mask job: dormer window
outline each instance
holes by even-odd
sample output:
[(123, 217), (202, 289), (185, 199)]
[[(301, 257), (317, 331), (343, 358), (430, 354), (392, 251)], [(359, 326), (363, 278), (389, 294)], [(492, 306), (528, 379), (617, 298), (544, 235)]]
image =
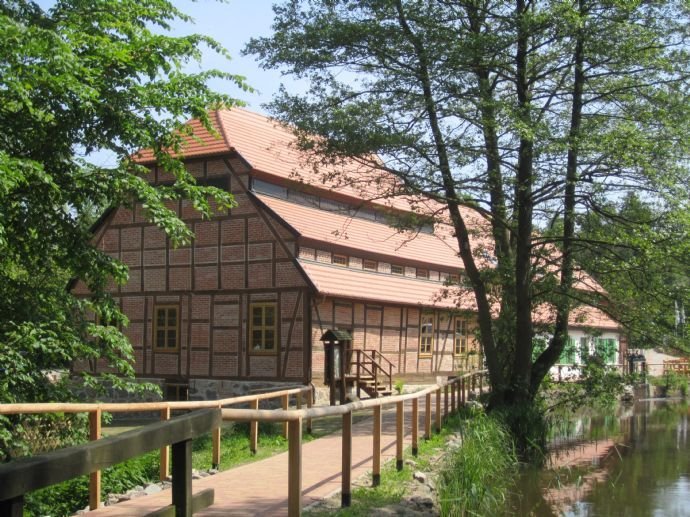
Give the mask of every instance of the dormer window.
[(372, 260), (365, 260), (367, 259), (363, 260), (363, 268), (364, 270), (373, 271), (377, 271), (378, 265), (376, 261)]
[(332, 257), (332, 263), (335, 265), (347, 267), (348, 265), (348, 258), (346, 255), (338, 254), (333, 254)]
[(391, 273), (395, 275), (404, 275), (404, 267), (400, 265), (393, 264), (392, 266), (391, 264)]

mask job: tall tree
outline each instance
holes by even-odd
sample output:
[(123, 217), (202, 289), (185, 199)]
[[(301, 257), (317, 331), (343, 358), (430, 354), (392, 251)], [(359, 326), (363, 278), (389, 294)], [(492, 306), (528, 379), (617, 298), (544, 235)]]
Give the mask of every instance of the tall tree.
[[(222, 206), (233, 203), (229, 193), (197, 185), (178, 160), (166, 152), (180, 150), (181, 124), (190, 117), (200, 118), (209, 128), (208, 108), (237, 104), (233, 98), (212, 92), (206, 82), (219, 77), (247, 89), (243, 78), (219, 71), (189, 72), (187, 66), (199, 60), (204, 46), (225, 56), (225, 51), (213, 40), (201, 35), (174, 37), (169, 34), (170, 23), (191, 20), (167, 0), (58, 0), (48, 10), (29, 0), (8, 0), (0, 4), (0, 242), (0, 402), (50, 400), (69, 396), (69, 391), (46, 372), (68, 368), (77, 360), (106, 359), (114, 372), (104, 376), (118, 387), (133, 371), (131, 346), (118, 329), (126, 323), (105, 288), (110, 281), (125, 282), (128, 270), (121, 262), (91, 246), (90, 220), (109, 205), (143, 204), (147, 218), (164, 229), (175, 243), (190, 238), (190, 231), (166, 205), (167, 201), (184, 197), (208, 215), (210, 195)], [(134, 164), (132, 157), (141, 148), (153, 149), (160, 163), (175, 174), (175, 185), (156, 189), (146, 181), (147, 170)], [(76, 299), (66, 288), (70, 278), (84, 279), (94, 296), (87, 300)], [(107, 169), (93, 165), (105, 150), (117, 165)], [(86, 377), (89, 385), (97, 385), (100, 379)], [(93, 323), (93, 312), (105, 326)]]
[[(478, 323), (492, 386), (492, 408), (521, 407), (529, 414), (543, 379), (564, 349), (571, 309), (586, 300), (577, 286), (573, 248), (578, 242), (577, 213), (630, 190), (639, 190), (662, 205), (687, 201), (688, 56), (687, 9), (685, 2), (486, 0), (292, 0), (275, 7), (274, 35), (252, 40), (246, 50), (257, 54), (265, 67), (276, 67), (311, 81), (307, 95), (293, 96), (284, 91), (271, 105), (277, 117), (298, 128), (303, 146), (331, 159), (354, 157), (397, 177), (408, 191), (440, 200), (455, 233), (467, 283), (476, 299)], [(534, 319), (535, 309), (548, 302), (555, 314), (548, 346), (533, 359), (534, 336), (543, 330)], [(485, 216), (491, 247), (473, 245), (471, 217), (465, 206)], [(560, 235), (542, 235), (537, 231), (553, 220), (562, 220)], [(369, 158), (376, 152), (382, 161)]]
[[(661, 346), (686, 353), (690, 350), (690, 334), (684, 313), (690, 304), (690, 212), (678, 210), (659, 210), (633, 192), (618, 202), (611, 202), (578, 215), (582, 244), (575, 251), (577, 262), (599, 281), (607, 291), (607, 297), (614, 306), (620, 307), (620, 316), (628, 334), (630, 348), (648, 348)], [(611, 246), (597, 249), (587, 246), (587, 242), (599, 242), (605, 240), (611, 242)]]

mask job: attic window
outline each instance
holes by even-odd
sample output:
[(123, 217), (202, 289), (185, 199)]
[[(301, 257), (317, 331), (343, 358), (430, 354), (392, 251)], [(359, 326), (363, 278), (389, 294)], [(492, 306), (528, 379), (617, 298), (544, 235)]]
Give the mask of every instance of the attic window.
[(252, 190), (255, 192), (279, 198), (286, 199), (288, 195), (287, 188), (260, 180), (256, 179), (252, 179)]
[(416, 273), (417, 278), (424, 279), (428, 279), (429, 277), (429, 271), (426, 269), (417, 268)]
[(345, 255), (337, 254), (333, 254), (332, 257), (332, 263), (335, 265), (344, 266), (348, 266), (348, 257)]
[(365, 260), (367, 259), (363, 260), (363, 268), (364, 270), (373, 271), (377, 271), (377, 262), (373, 260)]
[(391, 273), (395, 275), (404, 275), (404, 267), (400, 265), (393, 264), (392, 266), (391, 264)]

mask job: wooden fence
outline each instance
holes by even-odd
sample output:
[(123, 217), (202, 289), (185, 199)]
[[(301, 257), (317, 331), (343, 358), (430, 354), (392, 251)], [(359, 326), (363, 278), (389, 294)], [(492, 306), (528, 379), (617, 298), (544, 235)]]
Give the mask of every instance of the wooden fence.
[(663, 361), (663, 374), (671, 373), (672, 372), (681, 375), (686, 376), (690, 376), (690, 362), (686, 359), (678, 359), (676, 360), (667, 360)]
[[(89, 413), (89, 438), (93, 441), (101, 439), (101, 424), (103, 412), (116, 413), (159, 412), (161, 421), (170, 420), (172, 411), (186, 411), (213, 408), (220, 409), (226, 406), (248, 404), (251, 409), (258, 410), (260, 401), (280, 399), (282, 411), (289, 410), (290, 396), (295, 396), (297, 409), (301, 408), (306, 397), (307, 408), (313, 404), (311, 387), (303, 386), (297, 388), (215, 400), (201, 401), (170, 401), (135, 403), (35, 403), (0, 404), (0, 414)], [(101, 470), (90, 472), (89, 495), (89, 507), (93, 510), (99, 507), (101, 487)], [(212, 467), (216, 467), (220, 464), (221, 450), (221, 428), (219, 424), (212, 430)], [(168, 443), (160, 447), (160, 480), (168, 479), (170, 460), (170, 451)], [(258, 422), (251, 422), (250, 427), (250, 440), (249, 445), (252, 452), (256, 452), (258, 444)], [(283, 431), (286, 438), (288, 425), (285, 421)], [(307, 420), (307, 429), (311, 432), (311, 420)]]
[(399, 471), (403, 468), (404, 402), (411, 401), (412, 409), (411, 447), (413, 455), (417, 455), (419, 439), (419, 401), (424, 398), (424, 437), (428, 439), (431, 435), (432, 396), (435, 396), (435, 431), (440, 432), (443, 419), (465, 402), (470, 393), (478, 389), (482, 391), (485, 371), (479, 371), (458, 376), (441, 385), (435, 385), (413, 393), (402, 395), (369, 399), (336, 406), (317, 407), (293, 411), (273, 410), (222, 409), (222, 420), (261, 422), (288, 422), (288, 471), (288, 516), (298, 517), (301, 513), (302, 469), (302, 423), (315, 418), (342, 415), (342, 448), (341, 505), (346, 508), (351, 502), (352, 442), (352, 415), (354, 411), (371, 410), (374, 422), (372, 435), (373, 447), (373, 457), (372, 474), (374, 486), (379, 484), (381, 473), (381, 444), (382, 408), (394, 405), (396, 413), (396, 466)]
[[(373, 484), (379, 485), (381, 473), (381, 448), (382, 408), (394, 405), (396, 413), (396, 467), (400, 470), (403, 466), (404, 403), (411, 400), (412, 422), (411, 435), (413, 455), (417, 454), (420, 434), (419, 425), (420, 400), (424, 400), (424, 437), (428, 439), (432, 431), (432, 411), (436, 417), (433, 423), (436, 432), (440, 432), (443, 420), (465, 403), (470, 393), (483, 390), (484, 370), (455, 377), (442, 384), (436, 384), (416, 392), (402, 395), (364, 400), (336, 406), (312, 407), (311, 387), (304, 387), (276, 392), (211, 401), (185, 402), (161, 402), (130, 404), (14, 404), (0, 405), (0, 414), (78, 412), (89, 412), (91, 443), (19, 460), (0, 466), (0, 515), (20, 515), (24, 493), (90, 473), (90, 509), (98, 508), (100, 496), (100, 469), (158, 448), (161, 452), (161, 477), (167, 477), (169, 460), (167, 448), (172, 443), (173, 459), (173, 505), (162, 509), (160, 514), (190, 515), (195, 510), (212, 504), (213, 494), (204, 492), (191, 498), (191, 438), (209, 431), (213, 432), (213, 464), (220, 462), (220, 420), (250, 422), (250, 449), (256, 451), (259, 422), (282, 422), (288, 439), (288, 515), (294, 517), (301, 515), (302, 465), (302, 430), (305, 423), (310, 432), (312, 419), (340, 415), (342, 419), (342, 506), (349, 506), (351, 500), (352, 444), (352, 415), (354, 411), (371, 410), (374, 422), (372, 435), (373, 447)], [(121, 412), (160, 411), (162, 422), (100, 440), (100, 422), (103, 411)], [(172, 410), (186, 410), (208, 408), (202, 415), (218, 415), (200, 417), (198, 412), (168, 421)], [(281, 409), (272, 410), (258, 409), (259, 400), (281, 398)], [(177, 424), (194, 418), (211, 420), (210, 425)], [(70, 464), (81, 465), (60, 471), (60, 458), (69, 459)], [(43, 465), (50, 465), (50, 476), (35, 476)], [(23, 472), (20, 483), (8, 483), (17, 470)], [(296, 395), (297, 409), (289, 410), (289, 395)], [(248, 402), (251, 409), (222, 408)], [(301, 408), (303, 394), (307, 394), (307, 409)], [(109, 458), (104, 451), (120, 450)], [(93, 456), (83, 451), (100, 451)], [(42, 481), (27, 482), (32, 476)]]
[(74, 447), (66, 448), (35, 456), (22, 458), (0, 466), (0, 516), (19, 517), (23, 516), (24, 493), (42, 488), (90, 473), (96, 469), (103, 469), (164, 446), (172, 445), (173, 467), (172, 504), (154, 513), (159, 516), (178, 515), (189, 515), (212, 504), (214, 497), (212, 488), (192, 496), (192, 439), (219, 427), (221, 423), (221, 409), (205, 409), (164, 422), (160, 422), (111, 437)]

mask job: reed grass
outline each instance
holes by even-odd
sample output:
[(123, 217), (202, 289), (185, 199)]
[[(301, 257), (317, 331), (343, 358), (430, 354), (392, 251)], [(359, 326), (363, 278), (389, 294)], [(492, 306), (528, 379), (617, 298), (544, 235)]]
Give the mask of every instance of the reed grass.
[(486, 415), (482, 410), (473, 410), (461, 421), (460, 430), (463, 445), (447, 456), (438, 476), (438, 494), (441, 516), (499, 515), (504, 512), (507, 496), (514, 481), (518, 463), (516, 453), (510, 433), (498, 419)]

